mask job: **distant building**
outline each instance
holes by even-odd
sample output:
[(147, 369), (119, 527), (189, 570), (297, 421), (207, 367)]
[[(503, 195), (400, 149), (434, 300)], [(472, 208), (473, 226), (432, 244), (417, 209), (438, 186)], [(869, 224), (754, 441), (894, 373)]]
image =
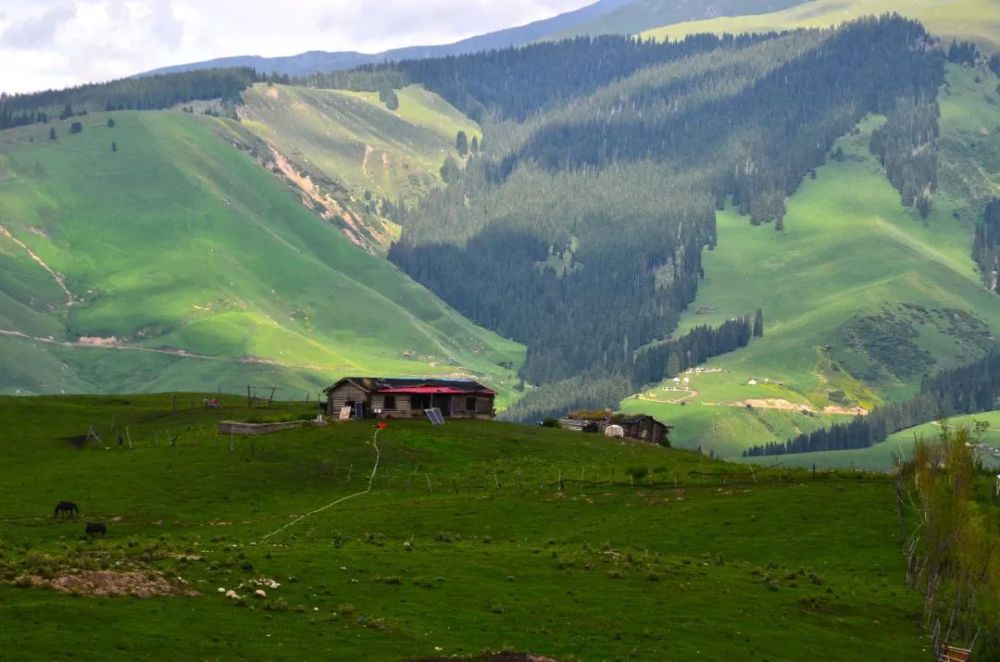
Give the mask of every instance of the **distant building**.
[(648, 415), (635, 415), (629, 416), (621, 414), (613, 415), (608, 413), (583, 411), (573, 413), (559, 420), (559, 426), (564, 429), (583, 432), (602, 433), (608, 436), (619, 437), (618, 430), (614, 430), (612, 434), (608, 435), (609, 428), (619, 428), (622, 432), (621, 437), (664, 446), (670, 446), (669, 434), (673, 427), (665, 424)]
[(360, 405), (365, 416), (378, 411), (388, 418), (422, 418), (426, 409), (439, 408), (445, 418), (490, 420), (495, 417), (494, 405), (496, 393), (480, 383), (470, 380), (403, 378), (350, 377), (342, 379), (325, 390), (327, 398), (326, 412), (329, 417), (337, 417), (343, 408), (350, 407), (353, 411)]

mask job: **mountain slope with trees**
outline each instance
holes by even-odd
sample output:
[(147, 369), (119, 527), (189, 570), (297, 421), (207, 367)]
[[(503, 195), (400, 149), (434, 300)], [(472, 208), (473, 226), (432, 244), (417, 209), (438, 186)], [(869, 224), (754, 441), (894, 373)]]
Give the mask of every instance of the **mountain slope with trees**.
[[(473, 320), (528, 344), (525, 378), (539, 385), (594, 371), (629, 375), (641, 347), (670, 337), (703, 276), (702, 249), (716, 245), (715, 209), (731, 200), (751, 225), (773, 221), (779, 231), (785, 215), (784, 200), (813, 169), (824, 162), (835, 140), (870, 112), (905, 118), (904, 108), (932, 104), (943, 78), (942, 60), (919, 25), (898, 19), (872, 19), (840, 29), (733, 39), (696, 38), (665, 46), (620, 42), (608, 37), (447, 60), (413, 62), (369, 70), (373, 77), (394, 75), (432, 88), (458, 107), (483, 118), (488, 154), (471, 162), (461, 180), (432, 195), (408, 217), (402, 241), (389, 252), (394, 261)], [(926, 141), (925, 127), (900, 122), (902, 138), (892, 149), (909, 152)], [(560, 75), (559, 66), (571, 67), (577, 53), (604, 63), (574, 80)], [(929, 174), (919, 168), (900, 167), (900, 189), (930, 187)], [(539, 72), (519, 63), (553, 61)], [(634, 70), (616, 63), (635, 60), (647, 63)]]
[[(767, 320), (765, 340), (705, 363), (710, 373), (688, 375), (693, 396), (679, 407), (668, 381), (622, 403), (627, 410), (653, 413), (677, 424), (676, 442), (734, 456), (753, 444), (779, 443), (853, 416), (850, 407), (871, 408), (915, 395), (924, 376), (962, 365), (987, 353), (1000, 328), (1000, 305), (971, 256), (975, 235), (983, 233), (983, 212), (1000, 180), (1000, 128), (995, 115), (1000, 80), (983, 68), (949, 64), (939, 99), (941, 114), (937, 147), (940, 181), (926, 220), (917, 208), (905, 209), (872, 150), (872, 136), (886, 120), (873, 116), (834, 146), (829, 163), (817, 169), (788, 201), (783, 233), (748, 225), (731, 207), (718, 215), (718, 246), (704, 257), (706, 276), (693, 303), (684, 314), (677, 333), (697, 325), (712, 324), (741, 313), (749, 305), (761, 305)], [(843, 453), (839, 464), (848, 465), (855, 454)]]

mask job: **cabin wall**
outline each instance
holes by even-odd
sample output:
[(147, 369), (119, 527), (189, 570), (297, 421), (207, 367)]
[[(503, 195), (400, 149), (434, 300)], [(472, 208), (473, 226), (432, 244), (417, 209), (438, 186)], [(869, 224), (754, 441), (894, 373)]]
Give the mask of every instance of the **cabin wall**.
[(400, 394), (394, 394), (395, 401), (394, 408), (386, 408), (386, 395), (377, 393), (372, 395), (372, 409), (378, 409), (382, 410), (384, 416), (397, 417), (409, 417), (413, 413), (410, 395)]
[(453, 396), (452, 405), (452, 418), (479, 419), (493, 419), (494, 398), (483, 396)]
[(327, 416), (337, 416), (342, 408), (349, 402), (363, 402), (369, 405), (369, 398), (367, 392), (351, 383), (346, 383), (327, 393)]

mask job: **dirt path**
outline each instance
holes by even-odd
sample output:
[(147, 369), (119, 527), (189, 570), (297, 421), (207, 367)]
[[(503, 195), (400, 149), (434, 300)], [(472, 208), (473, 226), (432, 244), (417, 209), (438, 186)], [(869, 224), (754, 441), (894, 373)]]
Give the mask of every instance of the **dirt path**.
[(153, 348), (130, 346), (119, 343), (103, 342), (94, 342), (94, 339), (83, 339), (76, 343), (49, 338), (32, 336), (16, 330), (0, 329), (0, 336), (12, 337), (35, 342), (72, 349), (83, 349), (138, 352), (166, 355), (181, 358), (247, 365), (266, 365), (293, 369), (316, 370), (339, 370), (356, 367), (349, 365), (293, 364), (275, 360), (258, 357), (244, 357), (234, 358), (205, 355), (194, 353), (181, 349)]
[(691, 389), (682, 389), (684, 390), (670, 391), (666, 393), (686, 393), (688, 394), (680, 398), (668, 399), (663, 399), (659, 397), (652, 397), (640, 394), (638, 399), (665, 404), (679, 404), (695, 398), (700, 395), (698, 391)]
[(39, 256), (29, 247), (20, 240), (13, 236), (11, 232), (4, 226), (0, 224), (0, 234), (8, 239), (17, 245), (27, 253), (32, 260), (49, 273), (66, 295), (68, 304), (72, 304), (75, 299), (73, 295), (66, 286), (63, 277), (54, 270)]

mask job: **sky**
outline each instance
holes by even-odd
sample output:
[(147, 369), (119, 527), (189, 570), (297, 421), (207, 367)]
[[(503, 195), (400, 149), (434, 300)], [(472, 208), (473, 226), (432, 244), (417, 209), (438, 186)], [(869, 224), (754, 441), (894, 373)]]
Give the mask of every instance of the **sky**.
[(396, 47), (448, 43), (470, 36), (542, 19), (590, 4), (593, 0), (101, 0), (0, 0), (0, 93), (26, 92), (119, 78), (164, 66), (235, 55), (290, 55), (309, 50), (378, 52)]

